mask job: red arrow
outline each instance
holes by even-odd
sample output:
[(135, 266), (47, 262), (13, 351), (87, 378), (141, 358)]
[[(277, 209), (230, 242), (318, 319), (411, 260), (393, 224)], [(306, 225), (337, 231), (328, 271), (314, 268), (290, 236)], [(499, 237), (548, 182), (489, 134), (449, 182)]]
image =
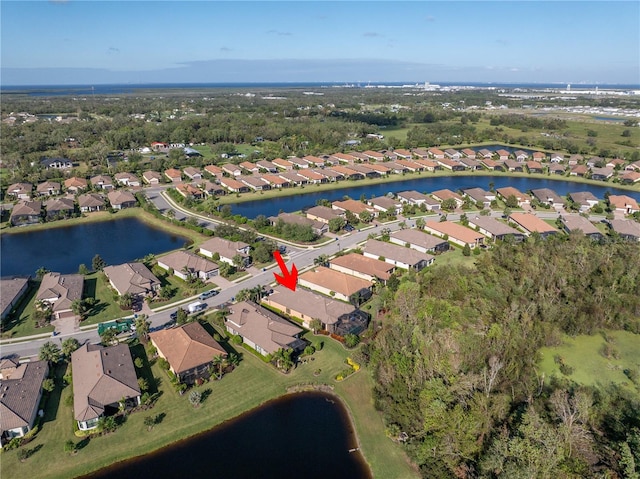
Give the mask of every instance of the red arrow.
[(295, 291), (297, 282), (298, 272), (295, 264), (292, 265), (291, 272), (289, 272), (281, 256), (279, 251), (274, 251), (273, 254), (283, 274), (282, 276), (274, 273), (275, 278), (278, 283), (294, 291)]

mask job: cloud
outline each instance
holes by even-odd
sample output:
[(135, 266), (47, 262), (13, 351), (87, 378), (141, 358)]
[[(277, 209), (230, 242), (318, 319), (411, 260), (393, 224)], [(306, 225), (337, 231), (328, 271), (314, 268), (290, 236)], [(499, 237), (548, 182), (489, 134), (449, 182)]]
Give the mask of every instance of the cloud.
[(379, 37), (384, 37), (384, 35), (380, 33), (376, 32), (366, 32), (362, 35), (365, 37), (372, 37), (370, 38)]
[(496, 43), (502, 46), (509, 46), (510, 44), (509, 40), (503, 39), (496, 39), (495, 42)]
[(220, 51), (223, 52), (229, 52), (234, 51), (231, 48), (224, 46), (220, 48)]
[(426, 21), (430, 23), (435, 22), (436, 18), (433, 16), (430, 15), (426, 17)]
[(290, 36), (293, 34), (290, 32), (286, 32), (275, 30), (270, 30), (266, 33), (279, 36)]
[(116, 48), (117, 47), (110, 46), (107, 51), (107, 54), (116, 54), (120, 53), (120, 49)]

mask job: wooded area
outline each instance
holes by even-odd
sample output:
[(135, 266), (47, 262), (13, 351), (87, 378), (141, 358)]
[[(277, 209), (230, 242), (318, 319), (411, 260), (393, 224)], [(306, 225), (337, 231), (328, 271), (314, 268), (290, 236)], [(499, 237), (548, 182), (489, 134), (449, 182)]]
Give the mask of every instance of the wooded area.
[(640, 471), (640, 384), (638, 371), (624, 371), (633, 382), (633, 387), (608, 383), (604, 370), (599, 387), (587, 387), (571, 381), (570, 371), (561, 379), (544, 377), (537, 366), (540, 346), (558, 344), (562, 334), (594, 334), (617, 328), (640, 334), (640, 245), (611, 241), (599, 244), (583, 236), (572, 235), (568, 238), (532, 238), (521, 244), (502, 243), (478, 258), (475, 268), (435, 266), (402, 280), (395, 291), (382, 291), (377, 308), (383, 312), (383, 328), (362, 354), (374, 371), (376, 381), (375, 402), (386, 418), (388, 435), (403, 443), (425, 477), (497, 477), (520, 478), (580, 477), (614, 477), (637, 478)]

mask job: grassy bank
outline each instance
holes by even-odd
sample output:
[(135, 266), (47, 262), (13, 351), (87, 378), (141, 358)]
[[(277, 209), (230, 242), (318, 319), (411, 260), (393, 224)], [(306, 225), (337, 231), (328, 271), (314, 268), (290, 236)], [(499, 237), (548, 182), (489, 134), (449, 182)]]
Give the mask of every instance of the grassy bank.
[[(79, 441), (73, 434), (72, 408), (68, 404), (72, 388), (56, 389), (52, 403), (47, 405), (44, 424), (36, 439), (24, 447), (38, 450), (22, 464), (18, 460), (16, 451), (4, 452), (0, 471), (4, 477), (17, 474), (35, 479), (42, 478), (70, 478), (85, 474), (122, 460), (144, 454), (217, 425), (284, 394), (293, 387), (314, 384), (331, 386), (351, 413), (363, 452), (376, 478), (417, 478), (402, 450), (385, 436), (384, 427), (380, 414), (374, 409), (371, 394), (372, 380), (365, 368), (340, 383), (333, 379), (345, 366), (344, 361), (349, 354), (339, 343), (324, 337), (310, 337), (315, 344), (324, 343), (323, 349), (314, 355), (315, 360), (299, 366), (287, 376), (250, 354), (245, 353), (239, 367), (219, 381), (212, 381), (196, 389), (209, 392), (199, 408), (195, 409), (189, 404), (187, 395), (180, 396), (170, 384), (166, 375), (157, 364), (152, 367), (153, 375), (159, 379), (160, 397), (152, 410), (133, 413), (114, 434), (91, 439), (76, 455), (70, 456), (62, 451), (67, 440)], [(143, 423), (145, 416), (163, 415), (163, 420), (149, 432)], [(319, 376), (312, 374), (319, 369)]]
[[(278, 197), (283, 197), (328, 191), (343, 190), (347, 196), (351, 188), (388, 183), (394, 183), (432, 177), (467, 176), (498, 177), (521, 177), (543, 179), (555, 181), (566, 181), (576, 183), (614, 188), (622, 190), (640, 192), (640, 185), (624, 185), (617, 183), (599, 181), (573, 176), (538, 174), (503, 172), (498, 172), (483, 170), (475, 172), (471, 171), (453, 172), (440, 170), (435, 172), (408, 173), (403, 175), (393, 175), (386, 177), (353, 181), (348, 180), (334, 183), (277, 189), (273, 189), (265, 192), (254, 192), (223, 196), (219, 198), (219, 204), (233, 204), (251, 201), (260, 201)], [(478, 185), (485, 188), (487, 185)]]

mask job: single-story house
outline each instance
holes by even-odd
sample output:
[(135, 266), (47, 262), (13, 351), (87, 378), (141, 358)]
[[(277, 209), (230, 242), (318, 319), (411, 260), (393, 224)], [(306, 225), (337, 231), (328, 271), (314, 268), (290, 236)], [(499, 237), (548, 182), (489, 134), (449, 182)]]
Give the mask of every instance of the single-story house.
[(481, 203), (485, 209), (491, 207), (491, 202), (496, 199), (496, 194), (486, 191), (481, 188), (476, 187), (474, 188), (463, 189), (463, 194), (471, 199), (476, 203)]
[(529, 235), (534, 233), (538, 233), (543, 237), (558, 233), (558, 230), (546, 222), (535, 215), (530, 213), (514, 212), (508, 218), (508, 220), (514, 223), (525, 231), (525, 234)]
[(108, 192), (107, 196), (112, 208), (117, 210), (134, 207), (137, 205), (137, 200), (135, 196), (129, 191), (123, 190), (116, 190)]
[(421, 206), (423, 203), (428, 211), (438, 210), (440, 206), (439, 202), (427, 195), (418, 192), (414, 190), (407, 191), (401, 192), (397, 194), (398, 199), (403, 203), (407, 203), (411, 205)]
[(137, 262), (132, 262), (114, 266), (106, 266), (103, 270), (111, 285), (117, 292), (121, 296), (128, 293), (137, 296), (146, 296), (153, 295), (161, 286), (161, 282), (143, 263)]
[(443, 190), (438, 190), (431, 193), (431, 196), (436, 200), (442, 204), (442, 201), (454, 199), (456, 206), (456, 208), (460, 208), (464, 204), (464, 200), (459, 194), (447, 189), (441, 189)]
[(72, 177), (65, 180), (64, 183), (65, 189), (69, 192), (75, 194), (79, 193), (79, 192), (87, 190), (88, 186), (88, 181), (84, 178)]
[(80, 430), (84, 431), (96, 428), (100, 417), (118, 411), (120, 404), (124, 399), (125, 406), (136, 406), (140, 404), (140, 397), (141, 393), (132, 357), (128, 345), (123, 343), (113, 346), (106, 347), (86, 343), (71, 354), (74, 407), (74, 417)]
[(57, 218), (65, 218), (70, 216), (74, 212), (75, 208), (75, 204), (73, 199), (69, 198), (51, 198), (45, 202), (46, 218), (49, 220)]
[(591, 171), (591, 179), (595, 180), (604, 181), (614, 176), (614, 168), (610, 167), (593, 167)]
[(194, 185), (187, 183), (180, 183), (176, 185), (176, 191), (184, 197), (188, 199), (194, 198), (197, 199), (202, 199), (205, 195), (204, 191), (198, 187)]
[(193, 253), (186, 251), (179, 250), (160, 257), (157, 260), (158, 266), (168, 271), (173, 270), (174, 275), (186, 281), (189, 280), (190, 276), (199, 278), (205, 281), (219, 274), (219, 268), (217, 264)]
[(255, 191), (270, 190), (271, 188), (268, 182), (262, 181), (261, 177), (255, 176), (241, 176), (239, 178), (240, 182), (246, 185), (251, 189)]
[(131, 173), (127, 172), (120, 172), (113, 175), (117, 183), (124, 186), (137, 187), (141, 186), (140, 180), (137, 176)]
[(543, 165), (538, 161), (533, 160), (531, 161), (527, 161), (526, 164), (529, 173), (536, 173), (540, 174), (544, 172)]
[(42, 385), (49, 372), (47, 361), (33, 361), (20, 363), (14, 358), (0, 359), (0, 387), (1, 391), (0, 398), (0, 447), (17, 437), (23, 437), (33, 428), (38, 412), (42, 395)]
[(165, 170), (164, 174), (168, 180), (172, 182), (173, 183), (181, 182), (182, 180), (182, 174), (180, 170), (174, 168), (170, 168), (166, 170)]
[(354, 300), (359, 303), (371, 297), (373, 282), (335, 270), (321, 266), (319, 266), (300, 275), (298, 281), (300, 285), (329, 296), (345, 301), (350, 302)]
[(524, 172), (524, 168), (523, 164), (511, 159), (506, 159), (503, 163), (504, 167), (510, 172)]
[(429, 155), (430, 158), (439, 159), (444, 159), (445, 155), (443, 151), (439, 149), (435, 148), (429, 148), (427, 151)]
[(42, 278), (40, 286), (36, 294), (36, 300), (50, 304), (53, 316), (57, 319), (75, 316), (72, 305), (74, 301), (82, 299), (84, 283), (84, 276), (80, 274), (70, 274), (64, 275), (54, 272), (50, 272), (45, 274)]
[(264, 170), (270, 173), (276, 173), (278, 170), (277, 166), (273, 163), (267, 160), (260, 160), (256, 162), (256, 166), (260, 169), (257, 171)]
[(582, 231), (582, 233), (595, 239), (599, 239), (603, 237), (603, 235), (598, 228), (586, 218), (579, 215), (563, 215), (561, 218), (561, 222), (564, 229), (568, 234), (574, 231)]
[(363, 255), (354, 253), (350, 253), (345, 255), (336, 257), (330, 261), (329, 268), (346, 274), (361, 278), (370, 282), (379, 281), (384, 283), (388, 280), (395, 269), (393, 265), (377, 259), (367, 257)]
[(448, 236), (448, 241), (461, 246), (469, 245), (472, 249), (481, 245), (484, 244), (485, 236), (471, 229), (450, 221), (429, 221), (425, 223), (424, 230), (435, 235), (443, 237)]
[(633, 241), (640, 241), (640, 223), (632, 220), (620, 219), (614, 219), (609, 222), (612, 231), (618, 234), (622, 238), (626, 240)]
[(7, 189), (6, 194), (7, 196), (15, 198), (19, 200), (30, 200), (32, 194), (33, 188), (33, 184), (23, 182), (10, 185)]
[(302, 226), (309, 226), (316, 235), (320, 236), (328, 231), (328, 223), (326, 223), (310, 219), (301, 215), (290, 213), (281, 213), (277, 216), (268, 217), (274, 227), (280, 221), (281, 221), (287, 224), (294, 224)]
[(512, 237), (515, 241), (520, 241), (524, 240), (525, 236), (523, 233), (500, 221), (489, 216), (480, 216), (478, 215), (468, 220), (469, 227), (476, 229), (480, 233), (494, 240), (503, 240), (508, 236)]
[(223, 170), (219, 167), (215, 165), (208, 165), (204, 167), (204, 170), (211, 175), (217, 177), (217, 178), (221, 178), (225, 175), (224, 174)]
[(290, 162), (281, 158), (277, 158), (272, 161), (272, 163), (278, 168), (282, 170), (292, 170), (294, 167), (293, 163)]
[(219, 356), (225, 358), (227, 354), (223, 347), (209, 334), (199, 322), (194, 321), (175, 328), (159, 330), (149, 334), (150, 341), (156, 348), (159, 356), (167, 361), (170, 369), (181, 383), (190, 385), (195, 383), (197, 379), (209, 377), (210, 369), (213, 365), (213, 359)]
[(369, 212), (375, 217), (378, 212), (373, 208), (357, 200), (348, 199), (343, 201), (334, 201), (332, 204), (332, 209), (343, 212), (349, 211), (357, 216), (364, 212)]
[(305, 160), (304, 159), (293, 156), (288, 158), (288, 161), (294, 165), (294, 168), (301, 169), (309, 168), (310, 164)]
[(418, 271), (432, 264), (435, 260), (434, 256), (411, 249), (393, 244), (371, 239), (369, 239), (366, 244), (363, 252), (364, 256), (380, 260), (404, 269), (414, 269)]
[(530, 204), (530, 197), (513, 187), (507, 187), (499, 188), (496, 190), (498, 198), (505, 202), (507, 201), (509, 197), (513, 196), (517, 199), (517, 203), (519, 207), (525, 204)]
[(622, 183), (632, 184), (640, 181), (640, 171), (627, 171), (622, 175), (621, 179)]
[(290, 182), (287, 180), (275, 174), (263, 174), (259, 177), (262, 181), (274, 188), (285, 188), (290, 186)]
[(106, 175), (97, 175), (89, 179), (94, 188), (99, 189), (109, 190), (114, 188), (113, 181), (112, 183), (112, 178)]
[(385, 212), (392, 211), (396, 216), (402, 212), (402, 201), (385, 196), (380, 197), (376, 197), (369, 200), (368, 204), (378, 211)]
[(91, 212), (104, 210), (106, 205), (104, 198), (101, 194), (94, 193), (81, 194), (77, 199), (79, 208), (81, 212)]
[(58, 182), (48, 181), (40, 183), (36, 186), (36, 191), (39, 195), (48, 196), (56, 195), (60, 194), (61, 190), (61, 184)]
[(225, 328), (231, 334), (241, 336), (244, 343), (264, 356), (275, 353), (280, 349), (292, 349), (296, 351), (302, 351), (307, 343), (299, 337), (304, 330), (265, 308), (252, 302), (242, 301), (229, 307), (230, 313), (225, 319)]
[(250, 188), (246, 184), (231, 178), (220, 178), (220, 184), (224, 187), (231, 192), (243, 193), (244, 192), (249, 192)]
[(184, 168), (183, 173), (189, 178), (193, 181), (199, 181), (203, 179), (203, 176), (202, 171), (194, 167), (189, 166), (189, 167)]
[(553, 163), (548, 166), (549, 173), (554, 174), (564, 175), (566, 171), (566, 169), (564, 165), (556, 163)]
[(593, 195), (594, 194), (588, 191), (582, 192), (573, 192), (568, 194), (569, 199), (578, 205), (579, 205), (579, 211), (583, 212), (587, 211), (599, 203), (599, 199)]
[(17, 276), (13, 277), (8, 277), (0, 278), (0, 290), (2, 293), (0, 296), (0, 319), (4, 320), (11, 311), (14, 306), (19, 302), (22, 296), (28, 288), (29, 284), (29, 277), (20, 277)]
[(232, 265), (234, 265), (233, 259), (236, 255), (240, 255), (243, 259), (246, 266), (250, 263), (249, 251), (250, 253), (250, 245), (243, 242), (237, 241), (237, 242), (218, 237), (214, 237), (200, 244), (199, 253), (210, 258), (217, 252), (220, 256), (220, 260)]
[(42, 201), (34, 201), (22, 200), (11, 209), (10, 222), (13, 226), (20, 226), (39, 223), (42, 216)]
[(158, 172), (150, 170), (143, 172), (143, 181), (150, 185), (156, 185), (160, 184), (162, 179), (162, 175)]
[(415, 229), (401, 229), (390, 234), (390, 242), (394, 244), (411, 248), (422, 253), (435, 253), (447, 251), (450, 247), (449, 242), (440, 238)]
[(632, 214), (640, 211), (640, 208), (637, 201), (633, 198), (626, 195), (609, 195), (608, 200), (611, 208), (614, 212), (626, 214)]
[(48, 158), (44, 157), (40, 159), (40, 165), (46, 169), (68, 169), (73, 167), (73, 163), (71, 159), (65, 158)]
[(540, 188), (531, 190), (532, 196), (536, 199), (541, 203), (550, 205), (555, 208), (562, 208), (564, 205), (564, 200), (554, 191), (548, 188)]
[(331, 208), (324, 206), (315, 206), (308, 209), (305, 213), (307, 218), (312, 220), (317, 221), (328, 224), (331, 219), (340, 217), (339, 213)]

